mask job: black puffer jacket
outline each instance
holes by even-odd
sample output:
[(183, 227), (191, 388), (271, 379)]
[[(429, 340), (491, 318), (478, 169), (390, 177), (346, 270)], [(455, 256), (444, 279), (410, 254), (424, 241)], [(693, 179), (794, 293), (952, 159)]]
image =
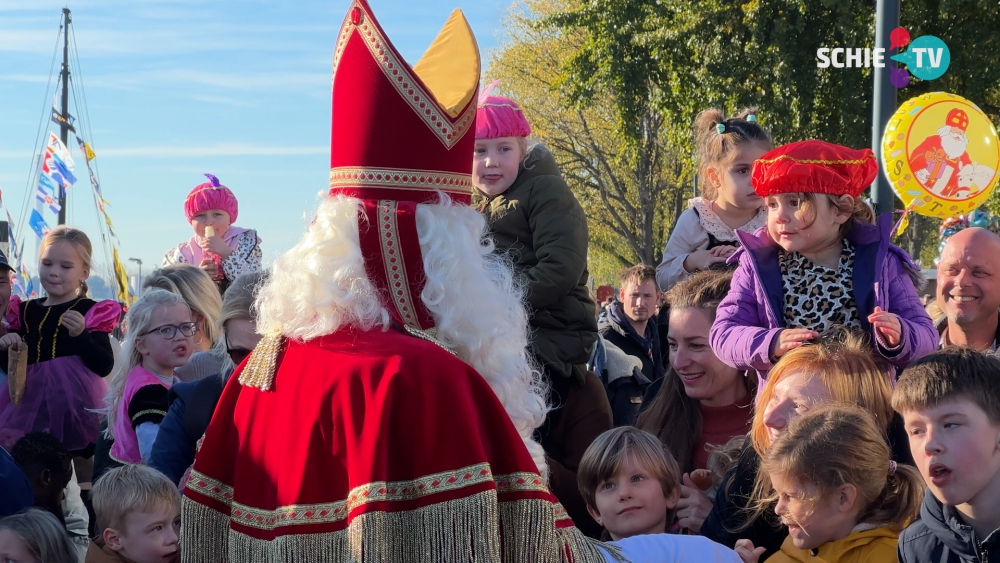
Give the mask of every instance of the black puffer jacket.
[(961, 521), (954, 507), (944, 505), (928, 490), (923, 501), (920, 518), (903, 531), (899, 538), (898, 549), (898, 558), (900, 563), (1000, 563), (1000, 530), (994, 531), (986, 538), (978, 538), (974, 530)]
[(655, 382), (664, 376), (664, 368), (660, 346), (660, 341), (655, 317), (648, 319), (644, 337), (652, 350), (646, 348), (633, 328), (628, 322), (622, 303), (617, 301), (609, 307), (606, 317), (599, 325), (599, 332), (603, 338), (620, 349), (628, 355), (636, 357), (642, 361), (641, 371), (649, 382)]

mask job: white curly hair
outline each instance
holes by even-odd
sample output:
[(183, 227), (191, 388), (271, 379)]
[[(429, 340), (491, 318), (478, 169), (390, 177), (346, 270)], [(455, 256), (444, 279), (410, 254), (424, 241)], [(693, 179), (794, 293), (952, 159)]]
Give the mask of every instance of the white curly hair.
[[(544, 450), (533, 437), (533, 431), (542, 424), (548, 411), (545, 387), (539, 371), (534, 368), (527, 351), (529, 333), (527, 313), (522, 303), (523, 295), (507, 259), (496, 252), (482, 216), (472, 208), (454, 203), (442, 193), (438, 204), (418, 204), (416, 220), (426, 279), (421, 298), (436, 322), (436, 337), (484, 377), (504, 406), (543, 477), (548, 477)], [(340, 327), (350, 325), (367, 330), (376, 328), (389, 329), (390, 319), (366, 273), (360, 247), (358, 217), (363, 217), (361, 200), (345, 196), (323, 194), (315, 218), (299, 243), (275, 261), (270, 280), (257, 295), (258, 333), (267, 334), (279, 333), (301, 342), (334, 332)]]

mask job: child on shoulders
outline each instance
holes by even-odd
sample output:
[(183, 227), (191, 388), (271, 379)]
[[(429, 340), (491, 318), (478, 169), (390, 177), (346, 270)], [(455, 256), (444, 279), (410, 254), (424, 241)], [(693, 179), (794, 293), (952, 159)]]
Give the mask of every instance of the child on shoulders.
[(179, 559), (178, 543), (180, 530), (180, 496), (176, 486), (164, 475), (149, 467), (137, 465), (129, 465), (113, 469), (98, 479), (92, 490), (92, 499), (100, 533), (90, 546), (84, 563), (176, 563)]
[(903, 416), (912, 454), (920, 473), (927, 484), (919, 519), (903, 531), (899, 538), (898, 559), (900, 563), (1000, 563), (1000, 358), (965, 348), (952, 348), (926, 356), (903, 371), (892, 397), (893, 408)]
[(857, 150), (817, 140), (787, 144), (766, 154), (753, 164), (752, 182), (757, 193), (766, 199), (767, 226), (756, 234), (737, 233), (743, 247), (730, 258), (739, 264), (733, 278), (731, 292), (720, 304), (709, 340), (719, 359), (738, 369), (755, 369), (762, 379), (779, 357), (838, 326), (861, 330), (870, 336), (877, 351), (898, 368), (937, 349), (938, 335), (921, 303), (913, 281), (921, 282), (918, 268), (903, 250), (890, 243), (892, 216), (886, 213), (875, 226), (873, 212), (859, 196), (874, 180), (879, 170), (871, 149)]
[(726, 118), (722, 110), (713, 108), (701, 112), (695, 122), (695, 133), (703, 196), (688, 200), (688, 209), (680, 215), (664, 250), (661, 263), (656, 269), (658, 285), (663, 292), (691, 274), (724, 262), (739, 247), (736, 230), (752, 233), (764, 225), (766, 214), (762, 198), (755, 193), (750, 181), (751, 168), (754, 161), (773, 148), (769, 134), (757, 123), (756, 108), (747, 108), (734, 117)]
[(238, 215), (238, 202), (233, 193), (212, 174), (204, 174), (210, 181), (195, 186), (185, 199), (184, 208), (186, 218), (194, 230), (194, 237), (168, 251), (164, 258), (163, 266), (180, 263), (188, 263), (204, 269), (218, 285), (221, 293), (241, 274), (262, 271), (260, 240), (255, 230), (241, 228), (234, 225)]

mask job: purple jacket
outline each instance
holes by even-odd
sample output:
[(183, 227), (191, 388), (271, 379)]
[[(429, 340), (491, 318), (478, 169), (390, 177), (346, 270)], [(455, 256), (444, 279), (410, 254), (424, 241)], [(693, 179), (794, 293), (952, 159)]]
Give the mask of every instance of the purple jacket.
[[(897, 367), (902, 368), (918, 358), (936, 351), (938, 344), (938, 334), (920, 302), (913, 279), (920, 271), (904, 250), (889, 243), (892, 227), (892, 216), (887, 214), (879, 218), (878, 225), (856, 225), (845, 237), (856, 246), (852, 279), (853, 293), (863, 330), (870, 331), (878, 351)], [(742, 247), (729, 260), (740, 263), (733, 277), (731, 290), (718, 307), (717, 316), (710, 333), (710, 343), (718, 359), (740, 370), (755, 369), (762, 381), (772, 366), (770, 356), (779, 333), (784, 327), (784, 300), (777, 246), (762, 229), (753, 234), (737, 233)], [(866, 320), (876, 306), (899, 316), (902, 329), (902, 345), (891, 351)]]

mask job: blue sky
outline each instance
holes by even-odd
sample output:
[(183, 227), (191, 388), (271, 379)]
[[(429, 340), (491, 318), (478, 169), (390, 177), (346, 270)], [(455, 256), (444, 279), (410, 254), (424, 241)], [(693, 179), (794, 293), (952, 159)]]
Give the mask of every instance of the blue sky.
[[(349, 0), (78, 0), (70, 3), (80, 63), (73, 73), (85, 90), (92, 129), (87, 136), (98, 156), (95, 161), (119, 240), (121, 258), (142, 258), (144, 274), (160, 263), (166, 250), (193, 235), (182, 213), (184, 195), (210, 171), (236, 192), (240, 205), (237, 225), (259, 230), (267, 263), (294, 244), (303, 232), (303, 217), (315, 207), (316, 196), (328, 182), (330, 75), (335, 36), (350, 4)], [(0, 0), (0, 179), (4, 205), (18, 223), (26, 196), (33, 199), (34, 179), (28, 178), (40, 119), (49, 110), (54, 83), (46, 90), (63, 2), (51, 0)], [(484, 55), (497, 44), (501, 20), (510, 0), (370, 0), (373, 10), (397, 48), (411, 65), (420, 57), (454, 7), (462, 8), (469, 19)], [(81, 156), (73, 146), (80, 181), (70, 190), (68, 222), (98, 239), (98, 221)], [(21, 220), (17, 230), (26, 232), (26, 221)], [(95, 247), (96, 262), (105, 261)]]

